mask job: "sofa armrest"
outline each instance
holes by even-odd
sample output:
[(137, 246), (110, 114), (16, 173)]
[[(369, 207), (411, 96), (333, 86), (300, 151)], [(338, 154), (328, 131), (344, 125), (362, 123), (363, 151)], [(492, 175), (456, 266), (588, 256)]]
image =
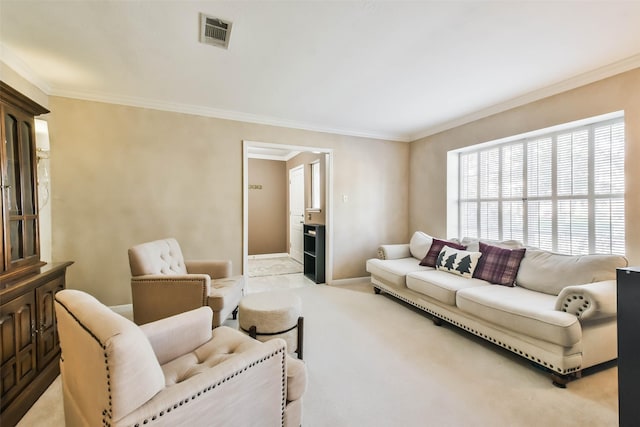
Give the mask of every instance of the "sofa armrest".
[(409, 244), (391, 244), (389, 245), (380, 245), (378, 249), (378, 258), (385, 260), (398, 259), (411, 257), (411, 254)]
[(187, 270), (190, 274), (207, 274), (213, 279), (225, 278), (232, 275), (232, 262), (229, 260), (193, 260), (184, 262)]
[(134, 320), (136, 324), (143, 324), (208, 305), (208, 298), (211, 288), (211, 278), (204, 274), (189, 274), (185, 275), (148, 275), (131, 277), (131, 286)]
[(616, 316), (617, 310), (616, 280), (608, 280), (588, 284), (567, 286), (561, 291), (556, 300), (555, 309), (576, 315), (581, 320), (591, 320)]
[(139, 326), (148, 339), (160, 364), (164, 364), (182, 355), (193, 351), (197, 348), (211, 339), (212, 333), (211, 325), (212, 323), (212, 311), (210, 307), (203, 307), (149, 323)]

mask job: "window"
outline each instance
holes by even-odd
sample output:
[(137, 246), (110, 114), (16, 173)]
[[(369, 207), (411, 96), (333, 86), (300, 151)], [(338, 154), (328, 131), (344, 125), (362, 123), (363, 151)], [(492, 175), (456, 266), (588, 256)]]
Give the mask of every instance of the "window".
[(320, 163), (321, 162), (317, 161), (311, 164), (311, 210), (320, 210), (321, 207), (320, 202), (320, 179)]
[(606, 253), (625, 254), (624, 184), (624, 117), (613, 118), (520, 138), (499, 144), (485, 145), (458, 153), (458, 231), (460, 236), (500, 240), (515, 239), (539, 248), (569, 254)]

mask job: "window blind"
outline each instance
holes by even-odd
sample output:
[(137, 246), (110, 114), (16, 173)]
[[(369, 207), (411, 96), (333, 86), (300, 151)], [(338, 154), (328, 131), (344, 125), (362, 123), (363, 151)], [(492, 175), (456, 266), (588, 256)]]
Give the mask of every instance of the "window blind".
[(458, 199), (459, 231), (460, 236), (499, 240), (516, 239), (528, 245), (568, 254), (604, 253), (625, 254), (624, 183), (624, 117), (618, 118), (513, 141), (504, 144), (468, 150), (459, 154), (459, 190)]

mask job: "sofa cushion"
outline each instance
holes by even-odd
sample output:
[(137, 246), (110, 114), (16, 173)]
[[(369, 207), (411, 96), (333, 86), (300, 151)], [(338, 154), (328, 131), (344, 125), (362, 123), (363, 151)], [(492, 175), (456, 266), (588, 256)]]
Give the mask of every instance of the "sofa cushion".
[[(516, 240), (502, 240), (482, 239), (482, 242), (495, 246), (510, 249), (516, 249), (524, 247), (523, 242)], [(463, 239), (459, 240), (453, 239), (458, 243), (467, 246), (467, 250), (474, 251), (480, 251), (479, 244), (481, 240), (477, 238), (464, 237)]]
[(482, 253), (455, 249), (445, 245), (441, 251), (436, 261), (436, 269), (455, 274), (468, 278), (472, 277)]
[(416, 231), (411, 238), (409, 245), (412, 256), (419, 260), (421, 260), (425, 257), (429, 250), (431, 246), (434, 238), (425, 233), (420, 231)]
[(513, 286), (518, 272), (521, 261), (527, 248), (513, 249), (509, 249), (487, 244), (483, 242), (479, 242), (479, 248), (482, 255), (472, 276), (495, 284), (507, 286)]
[(607, 280), (612, 280), (616, 278), (616, 269), (628, 266), (628, 261), (624, 256), (614, 255), (564, 255), (542, 250), (529, 248), (523, 257), (516, 280), (516, 285), (532, 290), (552, 295), (558, 295), (565, 286), (578, 285)]
[(455, 306), (456, 302), (456, 292), (461, 289), (465, 289), (470, 287), (491, 286), (488, 282), (482, 280), (453, 275), (440, 270), (429, 269), (425, 271), (414, 272), (406, 275), (406, 286), (410, 289), (449, 305)]
[(420, 266), (417, 259), (412, 257), (408, 258), (390, 260), (370, 259), (366, 261), (366, 269), (372, 276), (376, 276), (395, 286), (403, 288), (406, 287), (405, 282), (406, 275), (412, 272), (426, 270), (434, 270), (432, 268)]
[(454, 242), (446, 241), (434, 238), (429, 250), (424, 258), (420, 261), (420, 265), (425, 266), (431, 267), (435, 267), (437, 258), (444, 246), (446, 245), (452, 248), (461, 250), (465, 250), (466, 246), (458, 244)]
[(519, 333), (566, 347), (572, 346), (581, 340), (582, 333), (580, 324), (576, 316), (565, 312), (554, 310), (556, 297), (518, 287), (492, 286), (472, 287), (459, 290), (456, 294), (456, 304), (460, 310), (484, 320), (511, 330), (515, 333)]

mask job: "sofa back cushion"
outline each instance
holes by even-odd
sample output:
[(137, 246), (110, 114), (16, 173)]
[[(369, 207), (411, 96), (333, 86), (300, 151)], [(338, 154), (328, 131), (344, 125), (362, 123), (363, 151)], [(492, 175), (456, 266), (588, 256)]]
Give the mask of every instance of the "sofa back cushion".
[(565, 255), (542, 250), (528, 248), (522, 260), (516, 280), (516, 285), (532, 290), (552, 295), (558, 295), (563, 288), (570, 285), (578, 285), (607, 280), (613, 280), (616, 276), (616, 269), (628, 266), (628, 261), (624, 256), (616, 255), (602, 255), (598, 254), (586, 255)]
[[(521, 241), (515, 240), (505, 240), (501, 241), (497, 240), (485, 239), (483, 237), (482, 242), (489, 244), (493, 246), (497, 246), (502, 248), (513, 249), (517, 249), (525, 247)], [(465, 237), (458, 241), (454, 238), (453, 241), (462, 245), (465, 245), (469, 251), (480, 251), (480, 239), (476, 238)]]
[(409, 245), (409, 248), (412, 256), (417, 259), (422, 260), (427, 254), (431, 246), (433, 241), (432, 237), (425, 233), (420, 231), (416, 231), (411, 238)]
[(466, 246), (458, 244), (454, 242), (441, 240), (439, 239), (433, 238), (433, 241), (426, 255), (419, 264), (422, 266), (435, 267), (436, 265), (436, 261), (441, 251), (445, 245), (451, 248), (462, 250), (467, 250)]

